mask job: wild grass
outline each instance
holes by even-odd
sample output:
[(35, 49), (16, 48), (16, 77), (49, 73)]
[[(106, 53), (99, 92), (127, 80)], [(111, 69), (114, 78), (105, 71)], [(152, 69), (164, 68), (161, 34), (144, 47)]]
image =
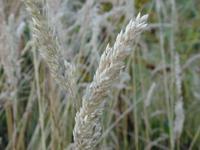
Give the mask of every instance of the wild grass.
[[(87, 149), (118, 150), (162, 149), (166, 150), (181, 149), (200, 149), (200, 120), (199, 115), (200, 98), (199, 89), (200, 85), (199, 64), (200, 53), (199, 34), (200, 7), (197, 0), (168, 1), (162, 0), (141, 1), (135, 0), (102, 0), (98, 1), (90, 0), (0, 0), (0, 149), (30, 150), (34, 149), (41, 150)], [(149, 15), (147, 27), (146, 22), (147, 16), (137, 16), (138, 12)]]

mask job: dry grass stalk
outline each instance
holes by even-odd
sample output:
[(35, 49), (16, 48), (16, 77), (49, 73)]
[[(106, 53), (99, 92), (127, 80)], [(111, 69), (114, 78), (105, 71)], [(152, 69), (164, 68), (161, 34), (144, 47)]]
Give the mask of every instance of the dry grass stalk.
[(147, 96), (144, 102), (145, 107), (149, 107), (151, 105), (151, 101), (152, 95), (156, 87), (156, 83), (154, 82), (153, 82), (147, 94)]
[(105, 50), (101, 57), (98, 69), (97, 69), (92, 82), (87, 88), (82, 102), (82, 106), (80, 110), (76, 115), (75, 121), (76, 122), (73, 133), (75, 142), (74, 145), (77, 150), (83, 149), (85, 150), (94, 148), (102, 134), (102, 128), (100, 120), (103, 111), (103, 107), (105, 102), (105, 97), (107, 94), (107, 92), (112, 85), (119, 76), (119, 74), (124, 65), (123, 61), (131, 52), (131, 46), (133, 41), (134, 43), (142, 31), (147, 27), (146, 21), (148, 17), (148, 14), (141, 17), (139, 13), (135, 20), (131, 20), (127, 26), (125, 32), (121, 31), (118, 35), (114, 44), (112, 48), (108, 45)]

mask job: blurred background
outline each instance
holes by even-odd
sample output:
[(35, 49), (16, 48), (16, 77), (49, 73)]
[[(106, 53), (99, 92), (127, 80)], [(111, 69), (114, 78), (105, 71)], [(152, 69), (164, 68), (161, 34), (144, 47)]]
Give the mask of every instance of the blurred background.
[[(137, 44), (125, 62), (125, 67), (121, 73), (120, 78), (108, 94), (106, 108), (102, 118), (103, 129), (103, 135), (97, 149), (108, 150), (166, 150), (170, 149), (185, 150), (195, 150), (200, 149), (200, 64), (200, 2), (196, 0), (47, 0), (43, 7), (47, 9), (48, 25), (53, 31), (53, 35), (58, 38), (60, 52), (65, 59), (75, 64), (77, 68), (76, 91), (77, 99), (81, 100), (87, 85), (91, 82), (101, 55), (108, 43), (113, 44), (119, 31), (125, 28), (130, 19), (134, 19), (139, 12), (149, 15), (147, 31), (142, 34)], [(38, 150), (42, 149), (42, 138), (44, 139), (46, 149), (57, 150), (66, 150), (73, 140), (74, 119), (76, 111), (68, 92), (62, 89), (52, 77), (45, 62), (39, 54), (37, 43), (33, 42), (31, 17), (21, 0), (0, 0), (0, 150)]]

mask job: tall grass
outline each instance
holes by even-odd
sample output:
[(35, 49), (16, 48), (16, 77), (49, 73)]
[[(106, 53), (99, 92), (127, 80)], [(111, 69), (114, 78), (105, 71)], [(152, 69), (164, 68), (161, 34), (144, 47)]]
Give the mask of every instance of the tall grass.
[[(199, 17), (199, 3), (194, 0), (171, 1), (157, 0), (153, 1), (123, 0), (118, 1), (102, 0), (98, 1), (90, 0), (85, 1), (81, 0), (0, 0), (0, 149), (30, 150), (35, 149), (41, 150), (88, 149), (114, 149), (118, 150), (147, 149), (199, 149), (200, 135), (199, 102), (200, 98), (199, 91), (200, 84), (199, 67)], [(146, 27), (147, 16), (141, 16), (135, 17), (137, 12), (144, 14), (149, 14), (148, 27)], [(140, 36), (144, 30), (146, 31)]]

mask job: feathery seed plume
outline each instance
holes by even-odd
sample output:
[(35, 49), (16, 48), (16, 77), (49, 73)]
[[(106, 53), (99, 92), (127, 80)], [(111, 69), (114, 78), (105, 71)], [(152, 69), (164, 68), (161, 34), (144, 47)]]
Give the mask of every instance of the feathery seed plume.
[(33, 36), (36, 41), (35, 42), (37, 45), (39, 49), (40, 53), (47, 63), (51, 72), (53, 76), (61, 87), (66, 90), (69, 90), (70, 94), (74, 97), (74, 93), (72, 89), (75, 85), (75, 80), (74, 76), (75, 70), (75, 66), (72, 64), (66, 61), (61, 55), (59, 47), (57, 38), (53, 35), (53, 31), (52, 30), (49, 26), (48, 24), (48, 20), (45, 14), (45, 12), (43, 6), (44, 1), (32, 0), (26, 0), (25, 2), (27, 9), (30, 13), (32, 17), (33, 25)]
[(104, 106), (105, 101), (104, 99), (107, 94), (107, 92), (111, 86), (119, 76), (119, 74), (124, 65), (123, 60), (130, 54), (131, 50), (131, 46), (133, 42), (136, 42), (136, 40), (140, 34), (147, 26), (146, 20), (147, 22), (148, 14), (141, 17), (139, 13), (135, 20), (131, 20), (126, 27), (125, 32), (121, 31), (118, 35), (114, 44), (112, 48), (108, 45), (107, 45), (106, 49), (102, 55), (100, 61), (98, 69), (97, 69), (92, 82), (87, 88), (82, 102), (82, 106), (80, 110), (76, 115), (75, 120), (75, 125), (73, 133), (74, 137), (74, 145), (75, 149), (80, 150), (87, 150), (94, 149), (98, 141), (102, 134), (102, 127), (100, 122), (100, 118), (102, 114)]

